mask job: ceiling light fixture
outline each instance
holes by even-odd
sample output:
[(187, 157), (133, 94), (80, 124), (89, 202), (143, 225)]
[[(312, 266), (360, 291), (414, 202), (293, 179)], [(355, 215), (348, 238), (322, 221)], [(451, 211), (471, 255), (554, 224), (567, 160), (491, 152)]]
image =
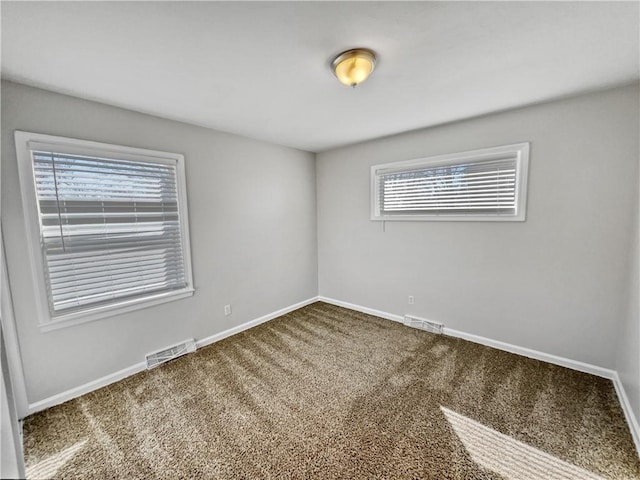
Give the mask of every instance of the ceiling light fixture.
[(353, 87), (365, 81), (374, 70), (376, 62), (376, 55), (372, 50), (361, 48), (344, 51), (336, 56), (331, 65), (335, 75), (339, 81), (345, 85)]

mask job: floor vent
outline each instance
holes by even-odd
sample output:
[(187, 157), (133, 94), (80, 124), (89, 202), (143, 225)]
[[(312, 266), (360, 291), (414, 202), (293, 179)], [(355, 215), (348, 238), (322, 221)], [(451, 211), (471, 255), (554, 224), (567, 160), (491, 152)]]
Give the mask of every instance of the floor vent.
[(196, 346), (193, 339), (189, 339), (175, 345), (166, 348), (159, 351), (147, 354), (146, 359), (147, 369), (151, 369), (178, 357), (196, 351)]
[(404, 325), (415, 328), (421, 329), (432, 333), (439, 334), (443, 334), (443, 324), (415, 317), (409, 315), (405, 315), (404, 320)]

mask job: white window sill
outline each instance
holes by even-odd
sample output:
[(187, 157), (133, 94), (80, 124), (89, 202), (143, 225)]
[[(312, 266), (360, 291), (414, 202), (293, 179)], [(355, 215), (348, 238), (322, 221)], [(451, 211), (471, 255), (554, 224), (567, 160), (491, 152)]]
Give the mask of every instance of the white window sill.
[(51, 318), (50, 322), (40, 323), (39, 327), (42, 332), (47, 332), (85, 323), (104, 318), (142, 309), (192, 296), (195, 291), (191, 286), (177, 291), (167, 292), (131, 300), (127, 300), (113, 304), (105, 305)]

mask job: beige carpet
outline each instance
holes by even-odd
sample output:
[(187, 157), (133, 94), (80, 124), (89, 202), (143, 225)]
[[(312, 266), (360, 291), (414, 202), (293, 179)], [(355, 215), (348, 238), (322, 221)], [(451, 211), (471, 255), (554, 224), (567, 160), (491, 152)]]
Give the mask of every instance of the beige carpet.
[(23, 427), (27, 473), (33, 478), (133, 479), (152, 478), (260, 479), (264, 478), (509, 479), (640, 479), (640, 463), (610, 381), (456, 339), (415, 330), (393, 322), (322, 303), (316, 303), (157, 368), (27, 418)]

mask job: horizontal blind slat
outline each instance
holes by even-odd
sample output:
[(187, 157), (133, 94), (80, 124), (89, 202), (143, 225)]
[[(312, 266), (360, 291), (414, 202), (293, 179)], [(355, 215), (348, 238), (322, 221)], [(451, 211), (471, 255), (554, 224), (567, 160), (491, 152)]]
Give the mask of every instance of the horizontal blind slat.
[(506, 179), (511, 178), (515, 178), (515, 170), (510, 170), (508, 171), (497, 171), (485, 172), (477, 174), (466, 174), (444, 175), (438, 175), (436, 172), (431, 175), (423, 175), (419, 177), (407, 177), (401, 176), (399, 179), (397, 175), (383, 177), (384, 182), (391, 187), (395, 186), (397, 184), (405, 184), (409, 185), (433, 182), (444, 183), (454, 183), (463, 179), (467, 181), (472, 181), (487, 180), (497, 178), (502, 178)]
[(74, 283), (68, 282), (63, 285), (56, 285), (53, 289), (53, 295), (54, 299), (64, 299), (78, 297), (78, 289), (82, 289), (83, 295), (113, 291), (113, 290), (151, 283), (156, 283), (161, 280), (164, 281), (171, 281), (177, 275), (164, 272), (146, 272), (124, 277), (109, 279), (103, 279), (102, 281), (90, 282), (78, 282)]
[(494, 178), (473, 180), (467, 180), (463, 178), (455, 182), (447, 182), (435, 180), (431, 180), (420, 183), (403, 184), (397, 183), (393, 185), (384, 184), (384, 190), (390, 192), (400, 190), (417, 190), (429, 188), (461, 188), (465, 186), (507, 185), (515, 183), (515, 177), (511, 178), (500, 177), (498, 176)]
[(156, 269), (175, 270), (184, 268), (181, 263), (174, 261), (167, 261), (161, 259), (159, 260), (142, 262), (114, 265), (109, 265), (110, 268), (86, 266), (86, 268), (63, 271), (52, 272), (50, 278), (55, 280), (57, 284), (63, 284), (73, 279), (78, 281), (83, 280), (87, 281), (101, 278), (107, 276), (123, 275), (138, 271), (148, 271)]
[(111, 262), (130, 261), (136, 258), (155, 258), (163, 255), (167, 255), (170, 251), (180, 247), (177, 245), (171, 245), (170, 247), (162, 248), (148, 249), (143, 247), (133, 246), (115, 251), (106, 250), (94, 252), (64, 252), (48, 259), (48, 264), (56, 268), (64, 268), (68, 265), (79, 263), (88, 263)]
[(500, 206), (495, 205), (495, 206), (453, 206), (445, 208), (433, 207), (435, 208), (412, 207), (395, 209), (393, 208), (388, 210), (392, 212), (394, 211), (439, 211), (444, 212), (458, 210), (498, 210), (511, 211), (514, 205)]
[(390, 194), (386, 196), (386, 200), (392, 200), (409, 201), (413, 199), (430, 198), (458, 198), (462, 197), (469, 198), (477, 198), (503, 196), (508, 196), (513, 197), (514, 191), (513, 187), (508, 189), (501, 189), (499, 192), (495, 190), (487, 189), (479, 191), (465, 191), (461, 192), (453, 190), (449, 191), (437, 192), (430, 195), (426, 195), (422, 192), (401, 194)]
[(77, 310), (73, 307), (87, 307), (108, 304), (112, 302), (123, 300), (128, 300), (140, 297), (144, 297), (150, 294), (155, 294), (179, 289), (168, 282), (158, 282), (154, 284), (134, 287), (116, 291), (90, 295), (87, 295), (81, 298), (73, 298), (56, 302), (56, 310), (67, 312)]

